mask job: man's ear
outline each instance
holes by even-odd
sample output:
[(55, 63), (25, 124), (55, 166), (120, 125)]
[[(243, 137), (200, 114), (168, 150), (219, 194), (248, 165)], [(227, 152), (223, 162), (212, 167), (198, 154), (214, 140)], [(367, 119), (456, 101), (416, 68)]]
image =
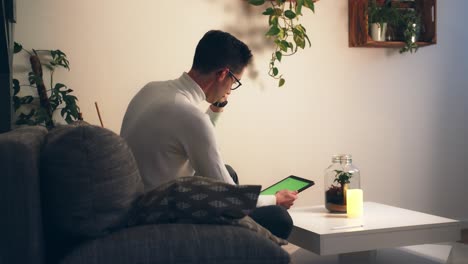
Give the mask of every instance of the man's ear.
[(228, 68), (224, 68), (217, 71), (216, 77), (217, 75), (217, 80), (219, 81), (223, 81), (228, 75), (228, 70), (229, 72)]

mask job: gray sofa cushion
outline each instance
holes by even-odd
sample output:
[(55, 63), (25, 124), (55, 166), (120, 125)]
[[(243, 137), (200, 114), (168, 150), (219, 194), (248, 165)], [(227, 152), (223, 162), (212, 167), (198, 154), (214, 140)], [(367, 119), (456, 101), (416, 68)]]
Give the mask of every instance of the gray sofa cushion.
[(133, 203), (143, 192), (143, 185), (133, 156), (128, 146), (121, 137), (109, 130), (94, 126), (83, 124), (84, 125), (58, 127), (48, 133), (42, 155), (41, 173), (42, 177), (41, 181), (46, 221), (46, 231), (52, 245), (48, 253), (53, 252), (59, 247), (65, 246), (64, 241), (78, 241), (104, 235), (117, 228), (124, 226), (129, 212)]
[(141, 264), (167, 264), (171, 263), (230, 264), (261, 264), (290, 263), (289, 254), (271, 241), (259, 236), (247, 229), (240, 227), (212, 225), (166, 224), (160, 225), (151, 225), (135, 227), (119, 231), (103, 238), (88, 242), (78, 247), (63, 260), (61, 264), (76, 264), (80, 263), (95, 264), (107, 263), (120, 264), (136, 263)]
[(47, 131), (44, 127), (26, 127), (15, 130), (11, 132), (0, 134), (0, 174), (1, 178), (0, 189), (0, 211), (2, 215), (0, 218), (0, 263), (44, 263), (44, 241), (42, 229), (41, 198), (40, 199), (39, 172), (40, 150)]
[(233, 185), (205, 177), (195, 176), (189, 176), (180, 178), (167, 182), (144, 194), (137, 202), (134, 210), (129, 219), (129, 226), (146, 224), (169, 223), (188, 223), (211, 224), (231, 224), (234, 219), (238, 219), (244, 217), (248, 211), (255, 209), (261, 185)]
[(233, 225), (241, 226), (250, 230), (257, 233), (258, 235), (266, 238), (270, 240), (279, 245), (287, 245), (288, 241), (279, 237), (278, 237), (273, 234), (267, 229), (265, 228), (254, 220), (249, 216), (245, 216), (244, 218), (233, 220)]

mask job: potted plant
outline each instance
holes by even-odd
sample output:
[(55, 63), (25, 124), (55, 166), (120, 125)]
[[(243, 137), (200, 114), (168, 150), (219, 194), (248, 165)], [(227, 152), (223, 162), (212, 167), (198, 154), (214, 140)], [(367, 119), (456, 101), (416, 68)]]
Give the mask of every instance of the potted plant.
[[(59, 110), (61, 115), (68, 124), (81, 118), (80, 108), (77, 104), (77, 98), (71, 94), (73, 90), (68, 88), (65, 84), (54, 82), (54, 74), (57, 68), (64, 68), (70, 71), (69, 62), (65, 53), (59, 50), (37, 50), (33, 49), (30, 51), (23, 48), (21, 44), (14, 42), (14, 53), (25, 52), (29, 55), (29, 59), (31, 66), (31, 72), (28, 73), (28, 84), (20, 84), (19, 79), (13, 79), (13, 90), (14, 88), (13, 102), (14, 108), (18, 115), (16, 122), (17, 125), (42, 125), (50, 129), (56, 125), (52, 115)], [(50, 86), (47, 89), (43, 74), (44, 68), (49, 74), (48, 82)]]
[(402, 38), (405, 44), (405, 45), (401, 50), (400, 48), (400, 53), (408, 52), (412, 53), (417, 51), (418, 47), (416, 43), (418, 39), (421, 27), (421, 18), (417, 11), (413, 9), (408, 9), (400, 11), (399, 22), (399, 27), (402, 34)]
[(395, 8), (391, 5), (391, 0), (379, 1), (379, 3), (375, 0), (369, 0), (368, 16), (369, 26), (371, 38), (375, 41), (385, 41), (386, 39), (387, 25), (395, 23), (398, 18), (398, 14)]
[(346, 192), (351, 179), (353, 175), (353, 172), (347, 172), (340, 170), (334, 170), (335, 174), (335, 178), (332, 185), (326, 190), (325, 195), (325, 207), (331, 212), (346, 212)]
[(281, 62), (284, 56), (290, 56), (294, 54), (298, 51), (298, 48), (304, 49), (307, 42), (310, 48), (311, 44), (306, 32), (305, 27), (299, 23), (299, 17), (302, 16), (302, 12), (303, 8), (310, 9), (313, 13), (315, 9), (314, 4), (317, 0), (248, 0), (249, 4), (257, 6), (262, 5), (266, 2), (270, 2), (270, 6), (263, 12), (263, 15), (267, 16), (269, 28), (265, 35), (268, 37), (272, 38), (275, 45), (275, 50), (273, 51), (269, 65), (269, 75), (278, 81), (279, 88), (285, 84), (285, 80), (277, 67), (276, 62)]

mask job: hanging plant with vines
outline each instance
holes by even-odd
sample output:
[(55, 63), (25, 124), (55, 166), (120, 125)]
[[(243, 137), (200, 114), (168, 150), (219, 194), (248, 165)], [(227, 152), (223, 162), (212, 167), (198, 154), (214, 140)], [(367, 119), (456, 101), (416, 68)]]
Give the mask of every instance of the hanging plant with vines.
[(319, 0), (248, 0), (249, 4), (256, 6), (260, 6), (269, 1), (270, 5), (263, 13), (263, 15), (268, 16), (268, 22), (269, 28), (265, 35), (268, 37), (272, 38), (275, 45), (275, 49), (271, 57), (269, 64), (269, 75), (278, 81), (279, 88), (285, 84), (285, 79), (279, 70), (277, 63), (280, 63), (284, 57), (293, 55), (297, 52), (299, 48), (304, 49), (307, 43), (310, 47), (311, 43), (303, 25), (299, 23), (299, 17), (302, 16), (303, 7), (309, 9), (313, 12), (315, 12), (314, 2)]

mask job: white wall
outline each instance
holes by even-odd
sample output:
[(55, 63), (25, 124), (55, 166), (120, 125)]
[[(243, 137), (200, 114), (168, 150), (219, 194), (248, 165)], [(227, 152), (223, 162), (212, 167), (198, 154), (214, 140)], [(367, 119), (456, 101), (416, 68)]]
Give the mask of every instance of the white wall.
[[(28, 48), (60, 49), (68, 54), (71, 64), (71, 72), (60, 72), (56, 78), (75, 90), (86, 121), (99, 125), (93, 102), (98, 101), (106, 128), (119, 132), (124, 111), (131, 97), (148, 81), (176, 78), (190, 68), (195, 45), (208, 29), (228, 29), (252, 46), (259, 45), (254, 51), (255, 62), (250, 75), (258, 74), (258, 78), (244, 77), (243, 86), (232, 94), (229, 105), (217, 129), (220, 145), (225, 161), (237, 169), (242, 182), (268, 185), (292, 173), (315, 180), (318, 186), (302, 193), (298, 205), (323, 204), (323, 173), (333, 153), (351, 153), (360, 170), (366, 199), (456, 218), (468, 219), (467, 173), (468, 97), (468, 30), (463, 19), (468, 2), (464, 0), (438, 0), (438, 44), (422, 48), (415, 54), (400, 55), (396, 49), (348, 48), (347, 0), (324, 0), (316, 3), (316, 15), (306, 12), (304, 22), (312, 42), (312, 48), (303, 51), (297, 56), (283, 60), (281, 68), (287, 80), (286, 87), (280, 88), (265, 74), (271, 48), (263, 46), (261, 35), (266, 23), (259, 8), (250, 12), (254, 17), (249, 16), (243, 1), (226, 0), (154, 1), (93, 0), (67, 1), (41, 0), (17, 0), (18, 20), (15, 39)], [(260, 29), (259, 33), (251, 37), (245, 33)]]

